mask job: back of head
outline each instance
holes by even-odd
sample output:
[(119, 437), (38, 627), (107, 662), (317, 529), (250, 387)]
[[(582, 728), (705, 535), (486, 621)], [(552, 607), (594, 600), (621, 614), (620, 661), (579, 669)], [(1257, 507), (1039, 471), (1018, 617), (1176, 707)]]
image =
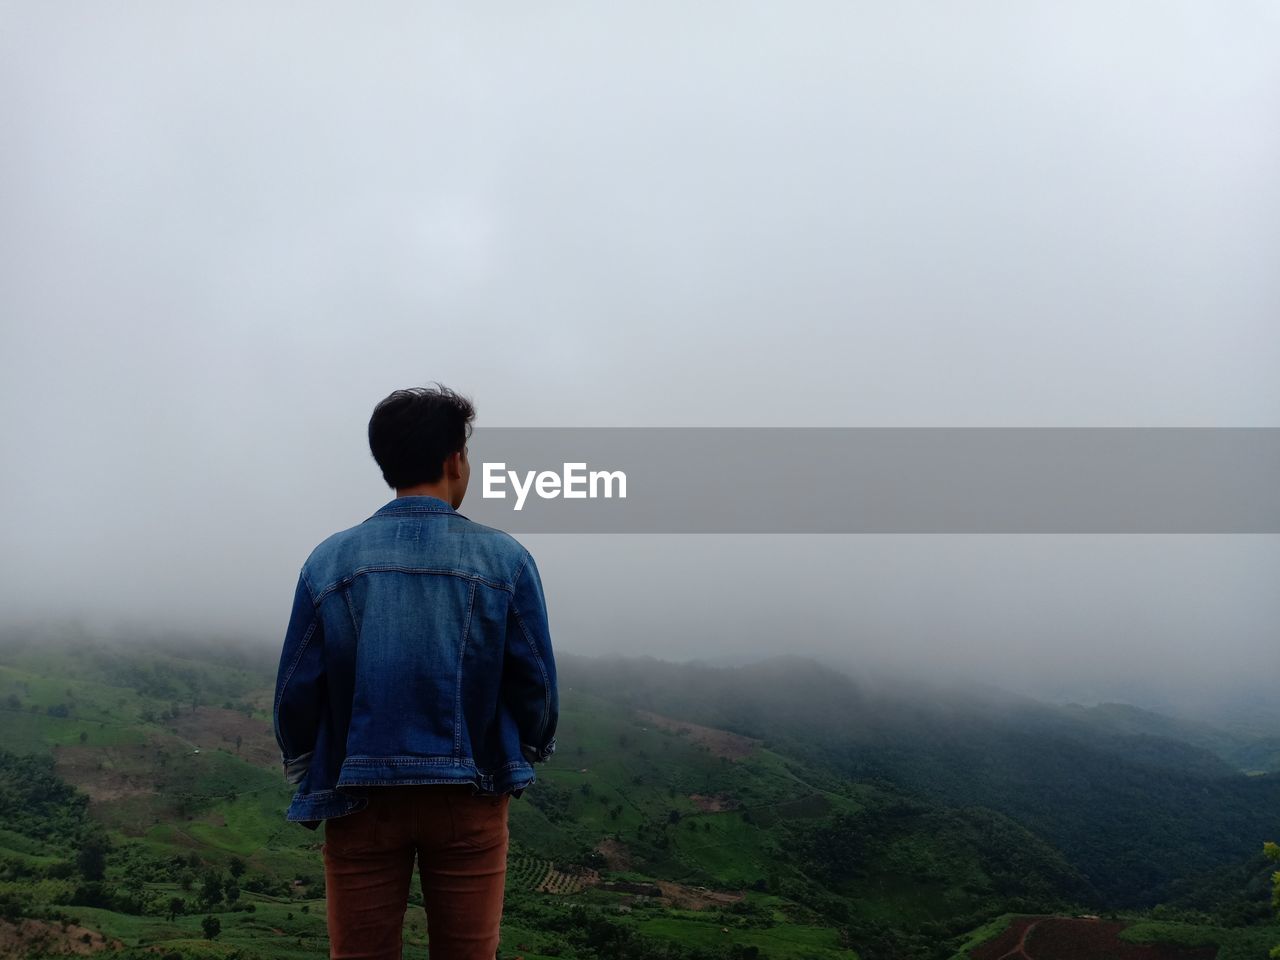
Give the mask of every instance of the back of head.
[(438, 383), (431, 387), (418, 387), (396, 390), (377, 404), (367, 427), (371, 452), (388, 486), (398, 490), (441, 481), (445, 460), (452, 454), (463, 450), (470, 436), (476, 409), (469, 399)]

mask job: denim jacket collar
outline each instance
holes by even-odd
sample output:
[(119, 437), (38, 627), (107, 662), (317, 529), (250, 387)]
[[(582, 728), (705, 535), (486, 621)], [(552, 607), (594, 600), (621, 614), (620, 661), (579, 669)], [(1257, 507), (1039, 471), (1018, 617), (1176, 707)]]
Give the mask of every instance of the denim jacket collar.
[(377, 510), (373, 516), (388, 516), (438, 513), (451, 514), (457, 514), (456, 510), (447, 502), (437, 497), (421, 495), (396, 497)]

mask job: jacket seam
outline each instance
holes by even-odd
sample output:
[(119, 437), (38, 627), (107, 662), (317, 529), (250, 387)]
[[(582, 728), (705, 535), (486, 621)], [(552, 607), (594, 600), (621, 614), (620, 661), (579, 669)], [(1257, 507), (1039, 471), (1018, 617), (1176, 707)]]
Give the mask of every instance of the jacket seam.
[[(550, 683), (544, 661), (536, 643), (526, 626), (522, 615), (517, 606), (515, 609), (517, 621), (529, 645), (540, 670), (544, 691), (544, 711), (540, 719), (540, 729), (539, 740), (545, 735), (550, 713)], [(538, 748), (541, 749), (541, 742)]]
[[(311, 622), (299, 645), (299, 649), (293, 660), (282, 684), (274, 706), (275, 714), (278, 719), (285, 692), (319, 624), (319, 617), (313, 607), (313, 614)], [(283, 724), (278, 723), (282, 741), (284, 738), (284, 731)], [(295, 756), (294, 758), (284, 758), (295, 760), (299, 758)]]
[(470, 519), (455, 510), (450, 508), (419, 506), (404, 506), (391, 509), (381, 509), (369, 517), (365, 521), (379, 517), (405, 515), (415, 513), (429, 513), (460, 516), (464, 519)]
[(351, 623), (354, 638), (357, 645), (359, 644), (360, 630), (360, 624), (357, 619), (351, 597), (351, 593), (350, 589), (344, 588), (342, 593)]
[(455, 688), (455, 720), (454, 753), (455, 757), (461, 757), (461, 732), (463, 723), (462, 710), (463, 672), (475, 602), (476, 584), (473, 580), (470, 584), (468, 597), (467, 614), (463, 630), (458, 661)]
[[(526, 626), (523, 615), (515, 601), (514, 582), (511, 603), (517, 622), (529, 645), (542, 676), (544, 691), (544, 713), (540, 719), (539, 742), (536, 746), (540, 753), (543, 746), (541, 742), (546, 733), (546, 729), (550, 714), (551, 687), (545, 664), (537, 644)], [(516, 583), (524, 571), (529, 556), (526, 552), (525, 559), (516, 578)]]
[(305, 563), (300, 573), (300, 578), (306, 590), (309, 599), (313, 607), (318, 606), (318, 600), (315, 595), (315, 592), (306, 573), (306, 567)]
[(494, 588), (508, 592), (513, 592), (513, 585), (490, 579), (481, 575), (449, 568), (418, 567), (396, 564), (378, 564), (358, 568), (350, 574), (328, 585), (313, 601), (318, 606), (329, 594), (352, 583), (358, 578), (370, 573), (385, 572), (396, 572), (416, 574), (453, 576), (481, 583)]
[(512, 592), (514, 597), (515, 586), (519, 581), (531, 556), (526, 550), (521, 558), (521, 562), (512, 579)]

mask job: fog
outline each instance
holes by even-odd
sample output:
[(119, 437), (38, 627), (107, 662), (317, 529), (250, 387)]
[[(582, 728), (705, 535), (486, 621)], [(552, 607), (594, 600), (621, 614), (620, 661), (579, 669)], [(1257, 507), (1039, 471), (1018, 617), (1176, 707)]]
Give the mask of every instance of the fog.
[[(314, 545), (390, 500), (364, 439), (372, 406), (393, 389), (439, 379), (475, 398), (481, 426), (1280, 426), (1280, 59), (1280, 10), (1267, 3), (490, 5), (6, 4), (0, 7), (0, 366), (4, 619), (74, 618), (90, 629), (135, 624), (281, 643), (298, 568)], [(734, 659), (787, 651), (987, 680), (1041, 695), (1198, 703), (1230, 699), (1280, 674), (1280, 544), (1274, 536), (527, 536), (545, 582), (555, 639), (563, 650)], [(774, 508), (804, 494), (803, 470)]]

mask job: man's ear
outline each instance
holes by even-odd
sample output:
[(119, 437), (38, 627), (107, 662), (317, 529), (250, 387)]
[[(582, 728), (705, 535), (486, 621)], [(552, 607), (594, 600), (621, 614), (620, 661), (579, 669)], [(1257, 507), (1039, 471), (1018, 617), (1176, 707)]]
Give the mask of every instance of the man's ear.
[(461, 467), (461, 460), (462, 456), (461, 451), (456, 451), (448, 456), (445, 462), (445, 471), (449, 479), (461, 479), (462, 472)]

